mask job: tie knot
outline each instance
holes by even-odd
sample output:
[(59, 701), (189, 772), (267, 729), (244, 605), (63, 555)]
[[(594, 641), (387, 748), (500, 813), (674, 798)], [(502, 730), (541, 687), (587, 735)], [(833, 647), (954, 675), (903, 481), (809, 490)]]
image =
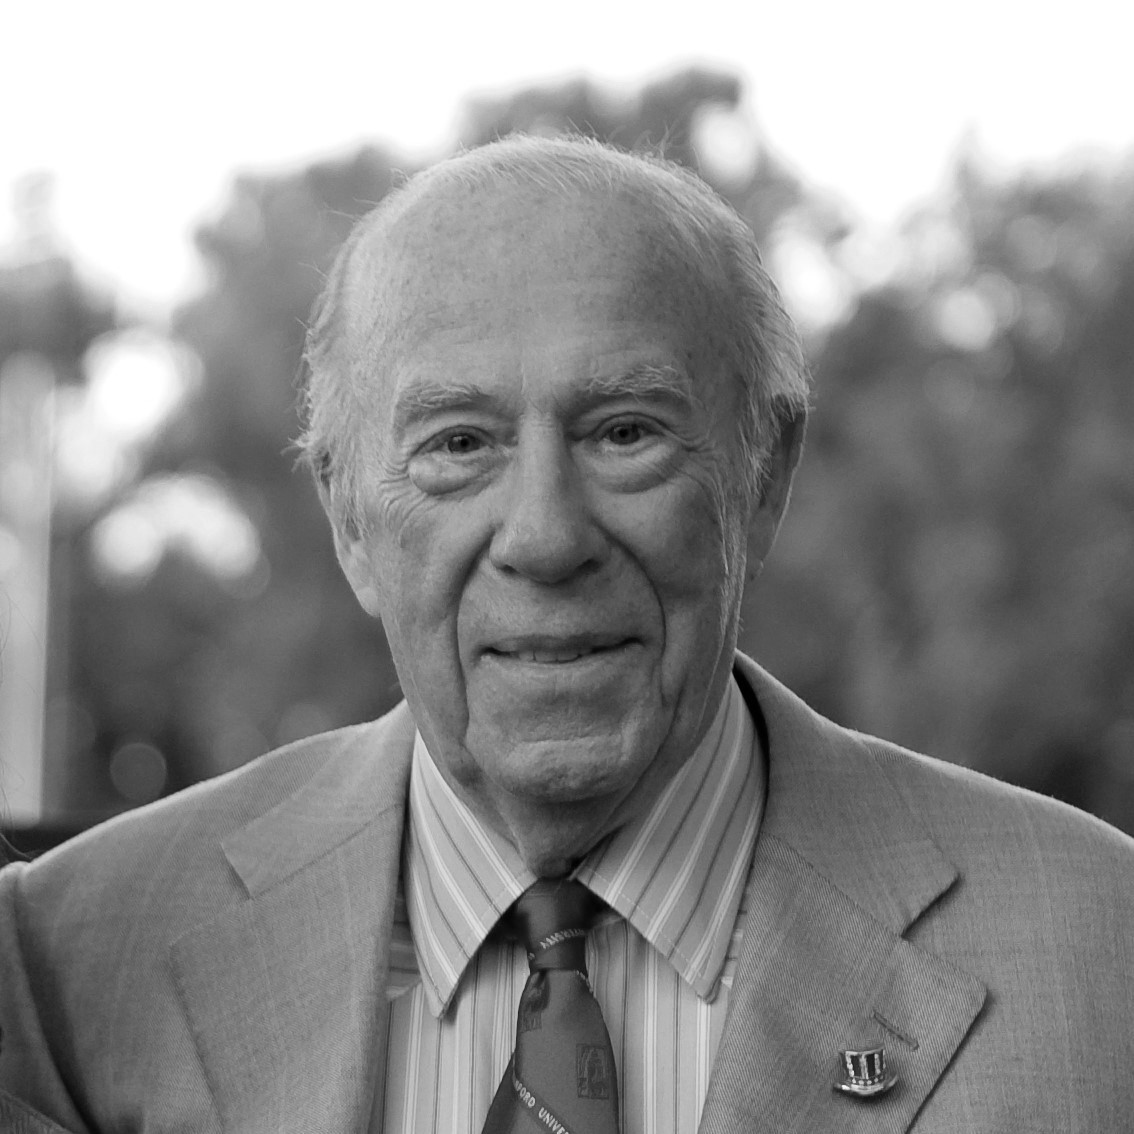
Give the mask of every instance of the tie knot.
[(585, 956), (585, 936), (599, 909), (598, 899), (579, 881), (566, 879), (539, 879), (517, 900), (509, 917), (517, 936), (527, 949), (531, 970), (566, 969), (586, 973)]

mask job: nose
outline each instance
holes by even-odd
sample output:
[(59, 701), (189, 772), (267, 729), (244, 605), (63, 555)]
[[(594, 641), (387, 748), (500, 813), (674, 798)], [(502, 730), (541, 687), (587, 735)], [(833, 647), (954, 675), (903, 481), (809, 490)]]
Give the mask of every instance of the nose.
[(561, 583), (603, 562), (608, 544), (590, 509), (584, 484), (564, 440), (545, 435), (521, 441), (505, 484), (502, 511), (490, 546), (489, 557), (494, 567), (545, 584)]

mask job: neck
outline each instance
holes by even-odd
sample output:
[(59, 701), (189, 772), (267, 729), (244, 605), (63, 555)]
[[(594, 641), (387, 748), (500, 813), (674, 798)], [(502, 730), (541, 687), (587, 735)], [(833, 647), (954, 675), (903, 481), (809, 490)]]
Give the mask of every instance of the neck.
[(589, 801), (542, 804), (510, 799), (501, 805), (496, 815), (483, 817), (511, 842), (528, 868), (539, 878), (565, 877), (593, 847), (624, 822), (615, 800), (605, 807), (603, 802)]

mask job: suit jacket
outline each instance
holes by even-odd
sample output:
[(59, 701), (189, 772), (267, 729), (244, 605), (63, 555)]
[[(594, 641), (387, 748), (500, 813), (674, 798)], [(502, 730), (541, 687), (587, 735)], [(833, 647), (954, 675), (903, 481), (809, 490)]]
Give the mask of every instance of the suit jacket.
[[(765, 721), (770, 781), (750, 882), (748, 922), (700, 1129), (704, 1134), (741, 1132), (1102, 1132), (1134, 1129), (1134, 845), (1124, 835), (1068, 807), (838, 727), (818, 716), (745, 658), (737, 666)], [(301, 741), (221, 778), (110, 822), (36, 861), (0, 871), (0, 1086), (70, 1130), (264, 1134), (366, 1131), (376, 1087), (375, 1037), (384, 1021), (389, 931), (398, 876), (413, 724), (404, 705), (376, 722)], [(881, 1097), (862, 1101), (832, 1091), (841, 1049), (883, 1043), (898, 1085)]]
[(0, 1130), (5, 1134), (69, 1134), (64, 1129), (5, 1092), (0, 1090)]

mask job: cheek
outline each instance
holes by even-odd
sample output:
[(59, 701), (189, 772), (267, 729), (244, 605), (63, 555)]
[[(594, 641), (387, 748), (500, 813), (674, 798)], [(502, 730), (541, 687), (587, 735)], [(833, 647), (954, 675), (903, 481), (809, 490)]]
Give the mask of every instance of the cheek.
[(724, 584), (736, 571), (735, 555), (736, 533), (731, 530), (735, 523), (719, 485), (719, 478), (704, 470), (695, 470), (623, 506), (614, 523), (621, 529), (623, 543), (639, 563), (664, 604), (668, 598), (697, 606), (720, 598)]
[(420, 646), (422, 637), (453, 627), (464, 582), (473, 569), (486, 542), (486, 524), (477, 503), (440, 502), (418, 493), (406, 481), (384, 496), (380, 507), (370, 514), (379, 537), (375, 540), (374, 585), (380, 599), (384, 621), (397, 627), (402, 640)]
[(659, 674), (663, 699), (675, 706), (683, 705), (692, 697), (695, 703), (725, 659), (730, 663), (743, 581), (743, 531), (738, 528), (739, 517), (716, 486), (721, 482), (713, 476), (690, 476), (670, 486), (653, 501), (647, 513), (638, 514), (633, 525), (633, 552), (654, 593), (665, 628)]

